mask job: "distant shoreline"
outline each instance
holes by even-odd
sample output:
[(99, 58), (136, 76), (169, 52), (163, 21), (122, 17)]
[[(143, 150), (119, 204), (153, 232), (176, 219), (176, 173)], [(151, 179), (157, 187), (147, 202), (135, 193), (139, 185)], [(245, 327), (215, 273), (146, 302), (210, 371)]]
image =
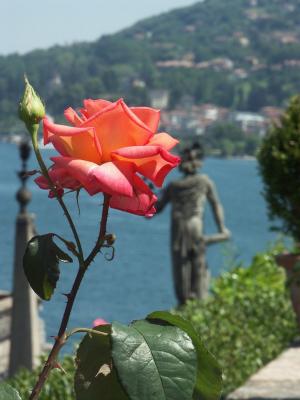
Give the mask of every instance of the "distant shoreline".
[[(257, 157), (248, 155), (230, 156), (223, 156), (225, 157), (213, 155), (209, 155), (205, 158), (215, 159), (226, 160), (232, 160), (251, 161), (255, 161)], [(0, 138), (0, 145), (3, 144), (8, 144), (18, 146), (22, 141), (25, 137), (25, 136), (21, 137), (18, 137), (18, 139), (7, 140), (7, 139)], [(40, 142), (40, 149), (42, 150), (46, 149), (47, 150), (53, 150), (53, 145), (51, 148), (51, 145), (44, 146), (44, 144)]]
[(215, 158), (219, 158), (224, 160), (228, 159), (229, 160), (233, 159), (235, 160), (252, 161), (256, 161), (256, 157), (254, 156), (246, 155), (243, 155), (239, 156), (235, 156), (219, 157), (213, 157)]

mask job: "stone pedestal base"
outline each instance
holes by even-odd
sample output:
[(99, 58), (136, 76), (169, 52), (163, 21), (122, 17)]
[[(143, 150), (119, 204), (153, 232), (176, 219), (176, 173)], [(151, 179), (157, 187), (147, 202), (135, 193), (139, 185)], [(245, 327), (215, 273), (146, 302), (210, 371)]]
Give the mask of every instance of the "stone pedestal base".
[(33, 216), (26, 213), (18, 215), (16, 223), (15, 254), (15, 258), (13, 282), (13, 300), (11, 330), (11, 348), (10, 353), (9, 376), (13, 376), (21, 367), (32, 369), (36, 366), (39, 357), (41, 353), (41, 348), (40, 327), (38, 313), (38, 298), (29, 286), (28, 282), (23, 270), (23, 256), (26, 248), (27, 242), (31, 239), (34, 234), (34, 229)]

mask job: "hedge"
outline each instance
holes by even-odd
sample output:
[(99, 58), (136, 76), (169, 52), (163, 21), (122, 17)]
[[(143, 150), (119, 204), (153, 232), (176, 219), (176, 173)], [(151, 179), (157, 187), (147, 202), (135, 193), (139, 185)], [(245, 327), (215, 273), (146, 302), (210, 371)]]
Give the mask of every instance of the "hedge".
[(282, 352), (290, 343), (297, 334), (296, 323), (285, 282), (284, 271), (275, 264), (274, 256), (283, 249), (278, 245), (268, 252), (257, 254), (248, 268), (241, 266), (233, 269), (215, 280), (212, 287), (212, 295), (204, 302), (191, 301), (179, 311), (180, 315), (191, 321), (208, 348), (217, 358), (221, 365), (223, 371), (224, 387), (223, 391), (225, 395), (237, 388), (251, 375)]

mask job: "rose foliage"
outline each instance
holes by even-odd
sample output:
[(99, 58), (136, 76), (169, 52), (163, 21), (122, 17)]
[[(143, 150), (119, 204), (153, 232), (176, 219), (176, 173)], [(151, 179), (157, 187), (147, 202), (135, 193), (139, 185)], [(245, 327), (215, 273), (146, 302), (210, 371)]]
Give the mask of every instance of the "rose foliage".
[[(157, 198), (139, 175), (151, 180), (156, 186), (161, 187), (165, 177), (171, 169), (178, 165), (180, 158), (168, 152), (179, 142), (166, 133), (157, 133), (160, 114), (158, 110), (146, 107), (128, 107), (122, 99), (115, 102), (88, 99), (83, 101), (83, 106), (80, 110), (80, 115), (71, 108), (66, 109), (64, 114), (72, 127), (53, 123), (47, 118), (43, 118), (44, 144), (52, 143), (60, 155), (52, 158), (53, 164), (48, 174), (62, 195), (64, 189), (76, 190), (83, 188), (91, 195), (101, 192), (111, 195), (110, 207), (139, 215), (152, 216), (155, 212), (154, 205)], [(48, 180), (43, 176), (36, 178), (36, 183), (43, 189), (49, 189)]]

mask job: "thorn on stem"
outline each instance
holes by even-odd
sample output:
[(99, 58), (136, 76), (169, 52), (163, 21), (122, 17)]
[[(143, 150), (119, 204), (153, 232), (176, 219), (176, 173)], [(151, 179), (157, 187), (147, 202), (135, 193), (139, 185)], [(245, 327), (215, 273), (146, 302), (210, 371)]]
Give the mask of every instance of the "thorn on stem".
[(56, 361), (53, 365), (52, 369), (53, 367), (53, 369), (57, 369), (61, 370), (63, 374), (67, 375), (67, 373), (63, 367), (62, 367), (60, 363)]

